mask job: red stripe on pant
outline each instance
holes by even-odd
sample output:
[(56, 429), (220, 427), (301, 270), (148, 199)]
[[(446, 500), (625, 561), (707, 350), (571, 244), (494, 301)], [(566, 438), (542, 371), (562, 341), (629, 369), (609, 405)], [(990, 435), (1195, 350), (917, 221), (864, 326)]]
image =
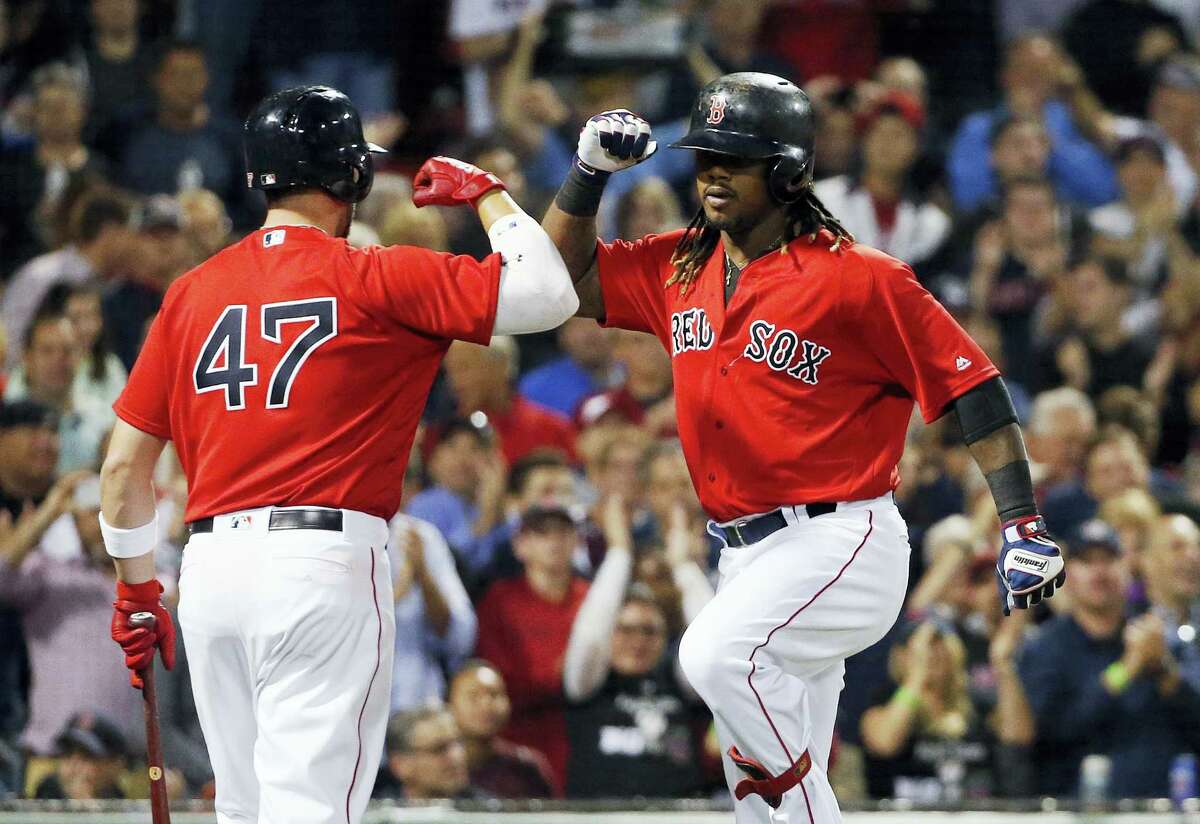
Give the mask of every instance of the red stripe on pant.
[(382, 622), (375, 579), (376, 562), (375, 557), (375, 548), (371, 547), (371, 567), (370, 571), (372, 592), (377, 622), (376, 660), (374, 669), (365, 694), (356, 725), (357, 744), (356, 753), (356, 759), (351, 781), (347, 793), (345, 811), (347, 824), (351, 824), (350, 819), (350, 808), (352, 792), (356, 783), (361, 760), (362, 748), (361, 724), (373, 685), (378, 673), (381, 661)]
[[(789, 764), (795, 763), (790, 752), (752, 681), (756, 668), (754, 658), (758, 651), (766, 646), (777, 631), (786, 627), (835, 583), (839, 580), (853, 562), (873, 531), (873, 513), (868, 509), (868, 530), (850, 557), (834, 577), (783, 622), (772, 629), (768, 634), (765, 640), (753, 649), (749, 657), (751, 669), (747, 677), (747, 683), (754, 695), (760, 708), (772, 731), (784, 752)], [(806, 804), (809, 798), (805, 790)], [(811, 821), (812, 815), (810, 806), (809, 815)]]

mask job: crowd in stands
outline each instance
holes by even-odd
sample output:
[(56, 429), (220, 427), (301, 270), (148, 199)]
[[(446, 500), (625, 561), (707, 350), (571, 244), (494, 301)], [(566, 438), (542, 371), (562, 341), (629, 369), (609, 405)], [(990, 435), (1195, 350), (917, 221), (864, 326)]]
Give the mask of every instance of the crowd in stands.
[[(478, 257), (491, 251), (473, 212), (411, 206), (409, 175), (429, 153), (451, 154), (494, 171), (529, 213), (540, 215), (567, 170), (580, 124), (602, 109), (631, 108), (651, 120), (660, 149), (649, 161), (612, 177), (599, 218), (606, 239), (681, 229), (696, 210), (691, 153), (665, 147), (683, 132), (696, 90), (723, 72), (754, 69), (786, 75), (807, 90), (817, 111), (816, 194), (859, 240), (902, 258), (1002, 369), (1026, 433), (1040, 507), (1067, 556), (1067, 587), (1038, 608), (1003, 618), (992, 572), (999, 536), (994, 505), (951, 420), (912, 424), (895, 494), (913, 545), (908, 602), (897, 626), (881, 643), (848, 661), (829, 772), (842, 800), (899, 797), (927, 803), (1078, 794), (1082, 760), (1098, 754), (1111, 762), (1110, 797), (1164, 797), (1176, 758), (1200, 747), (1200, 0), (450, 0), (426, 3), (253, 0), (0, 0), (0, 797), (115, 798), (145, 795), (140, 700), (108, 635), (114, 574), (97, 529), (99, 461), (120, 391), (166, 288), (189, 269), (257, 226), (265, 205), (245, 184), (238, 123), (259, 96), (285, 84), (325, 82), (343, 88), (363, 111), (369, 138), (391, 149), (350, 232), (350, 244), (409, 244)], [(676, 437), (670, 356), (655, 338), (574, 318), (554, 332), (450, 347), (403, 477), (404, 502), (391, 527), (397, 629), (391, 717), (376, 795), (412, 799), (725, 797), (711, 717), (677, 664), (680, 635), (713, 595), (721, 545), (710, 536)], [(214, 788), (181, 649), (177, 668), (158, 677), (171, 794), (209, 798)], [(184, 541), (182, 472), (168, 453), (159, 468), (160, 522), (172, 525), (156, 559), (172, 608)]]

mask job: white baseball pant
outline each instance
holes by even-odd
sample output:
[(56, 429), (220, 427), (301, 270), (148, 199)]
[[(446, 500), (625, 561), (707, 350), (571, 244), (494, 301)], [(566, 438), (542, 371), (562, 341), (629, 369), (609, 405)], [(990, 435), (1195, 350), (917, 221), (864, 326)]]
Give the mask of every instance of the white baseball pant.
[(771, 776), (778, 776), (809, 755), (812, 767), (798, 784), (784, 794), (776, 810), (755, 794), (734, 803), (737, 824), (835, 824), (842, 819), (827, 773), (838, 699), (843, 684), (844, 660), (881, 639), (896, 620), (904, 600), (908, 576), (909, 548), (907, 530), (890, 494), (876, 499), (839, 504), (835, 512), (809, 519), (801, 507), (782, 509), (788, 525), (751, 546), (725, 546), (720, 555), (718, 592), (687, 629), (680, 646), (680, 662), (686, 676), (713, 713), (730, 791), (748, 775), (732, 763), (727, 752), (734, 745), (741, 756), (759, 761)]
[(361, 820), (374, 784), (387, 723), (395, 632), (391, 575), (386, 549), (388, 530), (384, 519), (343, 509), (343, 530), (267, 530), (271, 507), (232, 513), (215, 518), (213, 532), (193, 535), (185, 548), (180, 579), (179, 621), (187, 651), (194, 697), (215, 776), (217, 824), (355, 824)]

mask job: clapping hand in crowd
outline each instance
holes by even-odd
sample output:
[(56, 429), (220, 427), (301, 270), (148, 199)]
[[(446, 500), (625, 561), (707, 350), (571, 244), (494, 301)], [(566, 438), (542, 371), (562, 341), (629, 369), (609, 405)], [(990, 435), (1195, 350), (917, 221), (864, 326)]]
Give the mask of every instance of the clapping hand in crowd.
[(47, 529), (60, 517), (71, 510), (75, 488), (84, 480), (94, 476), (94, 472), (85, 469), (67, 473), (55, 482), (40, 505), (35, 506), (27, 501), (19, 517), (14, 519), (7, 510), (0, 510), (0, 558), (13, 566), (19, 565), (28, 553), (34, 549)]

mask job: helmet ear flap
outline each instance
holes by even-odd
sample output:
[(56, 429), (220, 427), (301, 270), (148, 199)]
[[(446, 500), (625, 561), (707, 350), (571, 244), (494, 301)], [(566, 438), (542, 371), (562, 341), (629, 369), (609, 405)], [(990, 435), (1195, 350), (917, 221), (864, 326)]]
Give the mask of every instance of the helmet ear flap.
[(782, 153), (771, 168), (768, 177), (768, 189), (773, 198), (783, 204), (790, 204), (800, 199), (807, 185), (811, 182), (812, 166), (812, 159), (810, 154), (799, 148), (791, 148)]

